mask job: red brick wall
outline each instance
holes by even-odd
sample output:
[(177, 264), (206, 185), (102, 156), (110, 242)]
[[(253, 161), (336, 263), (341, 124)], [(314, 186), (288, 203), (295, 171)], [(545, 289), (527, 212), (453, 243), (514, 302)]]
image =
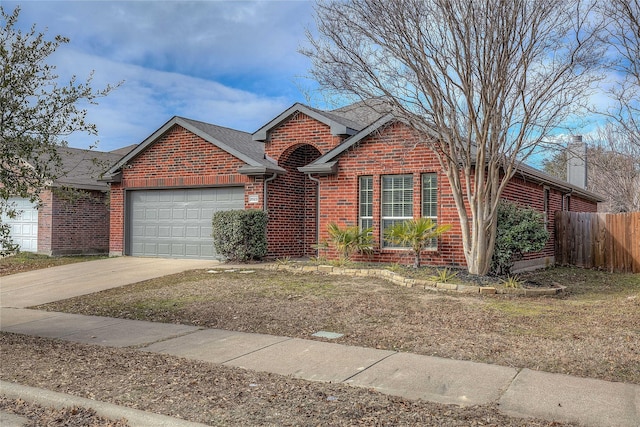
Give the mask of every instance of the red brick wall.
[[(544, 191), (545, 185), (534, 182), (528, 181), (523, 177), (516, 175), (508, 184), (503, 194), (503, 198), (511, 201), (523, 206), (531, 207), (544, 214)], [(555, 233), (555, 212), (563, 210), (567, 210), (566, 201), (563, 204), (563, 197), (566, 200), (565, 192), (553, 187), (547, 187), (549, 190), (549, 204), (548, 211), (546, 215), (546, 227), (551, 237), (542, 251), (533, 253), (526, 254), (523, 259), (524, 261), (547, 257), (549, 258), (554, 257)], [(576, 212), (595, 212), (597, 209), (597, 203), (591, 202), (576, 195), (572, 195), (569, 205), (570, 210)]]
[(52, 229), (53, 196), (51, 190), (45, 190), (40, 193), (41, 206), (39, 206), (38, 213), (38, 236), (37, 251), (42, 254), (51, 255), (52, 251), (51, 245)]
[[(346, 152), (339, 158), (339, 174), (321, 178), (320, 193), (320, 242), (328, 239), (327, 226), (332, 221), (343, 227), (358, 224), (358, 176), (373, 175), (374, 190), (373, 221), (376, 250), (374, 256), (357, 258), (363, 260), (410, 263), (412, 259), (405, 251), (387, 248), (381, 249), (380, 221), (381, 179), (383, 175), (412, 174), (414, 186), (414, 217), (421, 216), (421, 173), (437, 173), (438, 183), (438, 223), (452, 225), (452, 229), (440, 239), (437, 250), (426, 250), (422, 254), (424, 264), (466, 266), (462, 245), (459, 218), (448, 180), (432, 151), (422, 143), (415, 144), (412, 132), (403, 125), (396, 123), (379, 134), (366, 138), (356, 147)], [(505, 189), (504, 198), (530, 206), (543, 213), (544, 201), (544, 186), (515, 177)], [(526, 259), (553, 257), (553, 226), (554, 212), (562, 208), (562, 195), (558, 190), (550, 188), (548, 229), (552, 234), (552, 238), (542, 252), (528, 255)], [(595, 211), (597, 204), (572, 196), (571, 211)], [(335, 253), (329, 252), (329, 257), (336, 257)]]
[(279, 166), (286, 169), (287, 173), (280, 176), (268, 184), (268, 247), (269, 255), (273, 257), (299, 257), (316, 254), (312, 247), (316, 242), (316, 183), (309, 179), (308, 176), (298, 171), (297, 168), (308, 164), (319, 157), (320, 153), (313, 147), (309, 145), (296, 145), (281, 155)]
[(267, 156), (279, 160), (281, 156), (284, 152), (289, 151), (294, 146), (302, 144), (314, 146), (319, 152), (323, 154), (334, 148), (342, 142), (343, 138), (338, 136), (331, 135), (330, 127), (302, 113), (298, 112), (293, 115), (269, 133), (269, 140), (265, 142), (265, 152)]
[(268, 211), (269, 215), (268, 232), (268, 249), (270, 257), (301, 257), (315, 254), (315, 250), (310, 247), (316, 243), (316, 192), (317, 184), (296, 169), (310, 163), (339, 144), (343, 138), (331, 135), (330, 127), (302, 113), (296, 113), (270, 132), (269, 140), (265, 142), (265, 154), (276, 160), (279, 166), (286, 169), (287, 173), (268, 183)]
[[(440, 240), (437, 250), (428, 250), (423, 252), (422, 259), (424, 263), (438, 265), (464, 265), (458, 215), (446, 176), (441, 170), (440, 165), (432, 151), (424, 144), (415, 144), (412, 131), (402, 124), (396, 123), (387, 128), (383, 132), (364, 139), (358, 146), (345, 152), (339, 159), (339, 172), (335, 175), (321, 178), (320, 193), (320, 241), (325, 241), (329, 238), (327, 230), (329, 222), (335, 222), (341, 227), (357, 225), (359, 212), (358, 193), (360, 176), (373, 176), (373, 233), (376, 249), (374, 255), (369, 257), (356, 257), (356, 259), (384, 262), (412, 262), (411, 255), (404, 250), (386, 248), (381, 250), (381, 179), (383, 175), (413, 175), (413, 207), (414, 217), (421, 216), (421, 174), (426, 173), (436, 173), (438, 181), (438, 223), (443, 224), (452, 224), (452, 229)], [(335, 252), (329, 256), (336, 257)]]
[(124, 249), (124, 221), (125, 217), (124, 208), (124, 187), (119, 183), (111, 183), (110, 198), (110, 223), (109, 246), (109, 254), (112, 256), (116, 256), (123, 255)]
[[(124, 217), (125, 213), (124, 190), (129, 189), (179, 188), (196, 187), (210, 187), (234, 185), (245, 186), (245, 204), (247, 208), (262, 209), (262, 182), (240, 174), (237, 170), (246, 163), (178, 125), (177, 124), (123, 168), (122, 182), (112, 184), (111, 197), (111, 226), (109, 250), (112, 255), (122, 255), (124, 248)], [(248, 195), (258, 195), (259, 204), (248, 204)]]
[(39, 211), (38, 252), (54, 255), (104, 254), (108, 252), (109, 244), (109, 213), (106, 202), (106, 194), (99, 191), (92, 191), (71, 199), (66, 198), (47, 190), (42, 193), (42, 205)]

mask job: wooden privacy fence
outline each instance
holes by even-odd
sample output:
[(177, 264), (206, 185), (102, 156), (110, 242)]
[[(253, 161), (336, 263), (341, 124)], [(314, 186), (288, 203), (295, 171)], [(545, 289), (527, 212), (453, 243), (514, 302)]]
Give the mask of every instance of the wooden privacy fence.
[(562, 265), (574, 265), (587, 268), (598, 268), (613, 271), (640, 273), (640, 212), (615, 214), (595, 213), (582, 213), (561, 211), (555, 213), (555, 251), (556, 263)]

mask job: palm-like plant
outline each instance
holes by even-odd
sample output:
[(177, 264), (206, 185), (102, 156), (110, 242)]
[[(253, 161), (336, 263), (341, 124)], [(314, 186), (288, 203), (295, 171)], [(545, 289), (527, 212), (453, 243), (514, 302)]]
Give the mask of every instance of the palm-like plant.
[(362, 230), (357, 226), (350, 226), (343, 229), (333, 222), (328, 225), (328, 231), (331, 241), (339, 252), (342, 260), (349, 261), (354, 252), (370, 253), (373, 249), (372, 228), (362, 229)]
[(420, 268), (420, 254), (430, 243), (432, 239), (437, 238), (446, 232), (452, 227), (449, 224), (439, 225), (430, 218), (418, 218), (395, 224), (385, 231), (385, 238), (389, 241), (396, 245), (410, 247), (414, 255), (414, 268)]

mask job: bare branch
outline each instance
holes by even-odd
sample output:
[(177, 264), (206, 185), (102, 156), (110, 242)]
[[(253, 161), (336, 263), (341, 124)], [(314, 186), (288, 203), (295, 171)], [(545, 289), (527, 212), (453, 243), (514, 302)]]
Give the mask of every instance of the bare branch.
[[(488, 268), (494, 240), (498, 200), (519, 162), (525, 159), (559, 125), (569, 117), (580, 113), (585, 106), (592, 84), (600, 78), (595, 72), (601, 53), (598, 37), (601, 22), (592, 18), (593, 4), (581, 1), (519, 0), (500, 2), (458, 0), (353, 0), (323, 2), (316, 7), (319, 37), (310, 36), (311, 47), (303, 52), (313, 63), (311, 74), (324, 89), (340, 96), (362, 100), (379, 97), (387, 102), (396, 116), (416, 129), (424, 142), (432, 146), (450, 181), (461, 221), (464, 249), (470, 271), (484, 274)], [(470, 229), (464, 202), (469, 202), (472, 218)]]

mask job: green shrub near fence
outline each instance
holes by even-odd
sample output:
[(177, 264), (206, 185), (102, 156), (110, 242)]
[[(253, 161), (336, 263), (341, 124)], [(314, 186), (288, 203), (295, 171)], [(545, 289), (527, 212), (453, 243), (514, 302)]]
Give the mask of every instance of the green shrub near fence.
[(525, 254), (542, 250), (545, 246), (550, 236), (545, 226), (542, 214), (531, 208), (519, 206), (511, 202), (502, 200), (498, 208), (497, 233), (491, 267), (491, 271), (496, 274), (509, 276), (515, 261), (522, 259)]
[(252, 260), (258, 260), (266, 256), (267, 252), (266, 226), (267, 222), (267, 215), (264, 211), (258, 210), (231, 210), (227, 211), (219, 211), (214, 214), (212, 222), (214, 246), (218, 255), (222, 255), (229, 260), (244, 262)]

